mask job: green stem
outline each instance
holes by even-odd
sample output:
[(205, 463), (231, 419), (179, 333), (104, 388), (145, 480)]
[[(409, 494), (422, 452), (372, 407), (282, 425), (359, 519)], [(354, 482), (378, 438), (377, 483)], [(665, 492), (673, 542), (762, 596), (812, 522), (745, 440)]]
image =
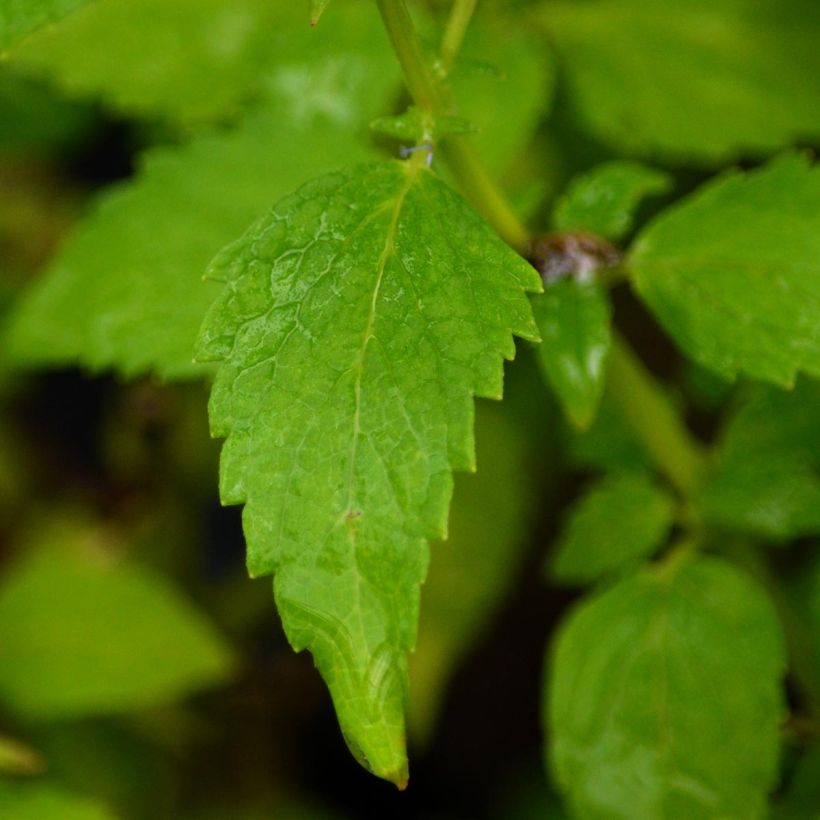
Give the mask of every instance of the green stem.
[(609, 357), (608, 372), (608, 389), (621, 410), (626, 420), (656, 467), (684, 497), (691, 498), (698, 487), (705, 468), (705, 453), (702, 446), (691, 435), (670, 403), (664, 391), (626, 343), (615, 332)]
[(445, 29), (440, 48), (440, 53), (442, 65), (445, 72), (449, 72), (460, 49), (470, 20), (474, 12), (477, 0), (454, 0), (450, 15)]
[[(469, 142), (463, 136), (453, 136), (446, 139), (442, 152), (457, 183), (465, 195), (505, 241), (519, 250), (524, 250), (530, 234), (508, 203)], [(402, 69), (407, 87), (416, 105), (436, 117), (452, 113), (449, 90), (437, 82), (424, 56), (420, 43), (404, 0), (377, 0), (379, 11)]]

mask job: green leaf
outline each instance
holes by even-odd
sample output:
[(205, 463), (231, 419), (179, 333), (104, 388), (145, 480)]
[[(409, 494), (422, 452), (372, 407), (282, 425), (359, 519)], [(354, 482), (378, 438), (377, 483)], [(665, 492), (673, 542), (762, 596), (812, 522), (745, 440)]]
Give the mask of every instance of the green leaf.
[(820, 134), (820, 74), (816, 47), (817, 5), (785, 0), (781, 2), (742, 0), (598, 0), (594, 2), (559, 2), (544, 4), (540, 18), (550, 34), (568, 82), (568, 94), (585, 125), (598, 137), (623, 152), (713, 164), (746, 153), (762, 154), (793, 144), (798, 137)]
[(698, 500), (701, 514), (708, 521), (754, 533), (773, 540), (781, 541), (820, 532), (820, 384), (802, 378), (791, 392), (761, 387), (731, 420), (721, 439), (717, 454), (716, 465), (701, 491)]
[[(347, 35), (348, 28), (324, 48), (306, 53), (301, 63), (284, 64), (276, 75), (280, 90), (266, 106), (247, 118), (237, 130), (203, 135), (184, 147), (155, 149), (144, 156), (137, 178), (105, 194), (85, 221), (76, 230), (47, 271), (18, 304), (3, 345), (11, 358), (25, 365), (80, 363), (95, 370), (113, 367), (128, 377), (150, 371), (170, 379), (205, 375), (207, 369), (192, 362), (194, 341), (204, 316), (220, 289), (201, 278), (212, 256), (243, 231), (276, 200), (312, 176), (349, 162), (368, 158), (372, 153), (357, 134), (376, 113), (398, 77), (385, 39), (371, 39), (368, 51), (349, 58), (360, 34)], [(325, 78), (345, 68), (345, 87), (333, 96), (335, 108), (327, 109)]]
[(17, 783), (0, 780), (0, 815), (11, 820), (115, 820), (115, 815), (95, 799), (77, 795), (47, 783)]
[(200, 341), (200, 358), (221, 360), (210, 404), (212, 433), (227, 438), (222, 454), (221, 493), (224, 503), (243, 503), (250, 574), (275, 573), (275, 595), (287, 635), (296, 650), (309, 647), (331, 691), (342, 730), (359, 761), (381, 776), (403, 785), (407, 775), (404, 744), (405, 654), (415, 642), (419, 586), (428, 566), (425, 538), (444, 537), (452, 482), (451, 469), (473, 469), (472, 396), (502, 397), (502, 358), (514, 357), (513, 332), (530, 338), (537, 335), (523, 290), (539, 288), (537, 273), (496, 237), (459, 197), (417, 162), (376, 164), (317, 179), (284, 201), (214, 262), (211, 273), (227, 285), (208, 315)]
[(329, 0), (310, 0), (310, 22), (311, 26), (316, 26), (329, 3)]
[(610, 345), (610, 307), (607, 295), (598, 282), (567, 278), (546, 284), (544, 293), (531, 297), (533, 312), (542, 340), (537, 352), (539, 364), (546, 380), (556, 393), (567, 416), (579, 428), (584, 429), (592, 422), (602, 396), (605, 378), (605, 364)]
[(556, 205), (554, 216), (554, 228), (559, 231), (588, 231), (612, 240), (620, 239), (631, 230), (637, 208), (643, 198), (667, 192), (673, 184), (670, 176), (662, 172), (638, 163), (622, 160), (614, 160), (597, 166), (574, 180)]
[(459, 113), (477, 128), (477, 133), (471, 138), (482, 158), (491, 168), (501, 171), (521, 152), (535, 133), (539, 122), (551, 106), (554, 83), (554, 67), (549, 53), (531, 31), (506, 17), (488, 15), (476, 19), (467, 32), (459, 58), (449, 78), (459, 107)]
[(787, 387), (793, 383), (798, 369), (820, 376), (820, 172), (803, 155), (791, 154), (780, 158), (752, 173), (731, 173), (707, 185), (676, 206), (662, 213), (640, 234), (628, 261), (638, 292), (687, 354), (728, 379), (740, 372)]
[(448, 539), (432, 546), (430, 568), (422, 590), (421, 612), (417, 645), (410, 659), (411, 698), (408, 719), (417, 743), (429, 740), (440, 712), (446, 688), (455, 670), (488, 626), (499, 603), (509, 591), (520, 568), (527, 542), (526, 536), (538, 509), (539, 489), (544, 480), (543, 461), (533, 456), (543, 453), (532, 425), (525, 426), (525, 420), (510, 418), (510, 397), (506, 395), (503, 406), (479, 401), (476, 414), (477, 474), (457, 474), (450, 513)]
[(546, 713), (554, 773), (577, 816), (587, 818), (661, 818), (685, 820), (764, 817), (766, 797), (777, 775), (779, 725), (785, 711), (780, 681), (785, 669), (784, 648), (773, 608), (755, 585), (728, 564), (713, 558), (682, 558), (676, 563), (645, 570), (581, 604), (560, 631), (552, 658)]
[(231, 670), (230, 653), (211, 625), (161, 576), (142, 566), (115, 563), (101, 555), (81, 555), (66, 546), (95, 536), (67, 529), (63, 535), (58, 530), (48, 536), (50, 545), (10, 568), (0, 589), (0, 696), (9, 707), (28, 718), (45, 720), (117, 712), (150, 706), (178, 698), (194, 690), (223, 682)]
[(464, 118), (446, 115), (440, 116), (435, 116), (415, 106), (410, 106), (405, 112), (398, 116), (384, 117), (374, 120), (370, 125), (371, 129), (378, 133), (412, 144), (424, 142), (430, 142), (440, 137), (448, 135), (473, 133), (476, 129), (474, 125)]
[(551, 575), (559, 581), (572, 584), (585, 584), (596, 580), (601, 576), (626, 567), (638, 560), (648, 557), (663, 541), (673, 522), (674, 506), (672, 498), (645, 475), (638, 473), (624, 473), (602, 478), (575, 504), (557, 542), (550, 566)]
[[(13, 65), (52, 78), (72, 94), (99, 96), (108, 104), (128, 114), (158, 116), (190, 123), (235, 117), (244, 103), (271, 95), (288, 98), (296, 116), (311, 118), (317, 113), (352, 130), (360, 121), (348, 85), (359, 86), (374, 59), (390, 51), (377, 14), (368, 2), (349, 2), (332, 9), (333, 25), (310, 28), (302, 4), (252, 0), (98, 0), (75, 13), (60, 26), (31, 37), (14, 54)], [(384, 81), (397, 78), (392, 66), (385, 66), (384, 80), (377, 76), (373, 93), (382, 90)], [(337, 54), (334, 62), (316, 60), (331, 49)]]
[(87, 0), (0, 0), (0, 50), (6, 49), (27, 34), (46, 24), (57, 20), (83, 4)]
[(772, 820), (816, 820), (820, 813), (820, 748), (815, 745), (804, 750), (784, 792), (779, 795), (773, 807)]

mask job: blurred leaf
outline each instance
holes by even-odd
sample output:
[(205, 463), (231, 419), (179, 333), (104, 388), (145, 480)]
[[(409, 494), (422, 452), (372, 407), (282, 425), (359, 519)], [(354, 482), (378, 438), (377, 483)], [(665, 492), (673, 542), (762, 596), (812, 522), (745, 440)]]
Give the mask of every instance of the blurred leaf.
[(550, 33), (568, 80), (569, 94), (586, 126), (599, 138), (628, 153), (713, 164), (746, 153), (764, 154), (791, 144), (799, 137), (820, 134), (820, 63), (816, 46), (817, 5), (791, 0), (599, 0), (595, 2), (545, 2), (540, 18)]
[(780, 722), (785, 711), (780, 682), (785, 670), (784, 650), (774, 609), (755, 584), (727, 564), (714, 558), (678, 556), (677, 562), (645, 570), (579, 605), (559, 633), (551, 660), (545, 716), (551, 739), (550, 755), (556, 777), (577, 816), (588, 818), (663, 818), (685, 820), (763, 817), (767, 795), (777, 774)]
[(551, 574), (558, 581), (573, 584), (585, 584), (597, 580), (601, 575), (625, 568), (635, 561), (648, 557), (660, 546), (673, 522), (674, 506), (672, 498), (645, 475), (638, 473), (622, 473), (606, 477), (593, 484), (589, 491), (575, 504), (557, 542), (551, 561)]
[(216, 258), (209, 272), (225, 286), (207, 315), (199, 341), (199, 357), (221, 362), (209, 406), (212, 433), (224, 438), (219, 486), (224, 504), (246, 503), (243, 519), (251, 575), (274, 574), (275, 597), (288, 638), (297, 651), (308, 647), (330, 689), (342, 731), (357, 759), (369, 770), (402, 786), (408, 778), (403, 720), (407, 693), (406, 654), (415, 643), (419, 588), (428, 562), (426, 538), (445, 536), (453, 469), (474, 469), (473, 397), (501, 398), (504, 360), (515, 356), (513, 334), (532, 339), (536, 332), (525, 291), (539, 289), (541, 279), (444, 183), (419, 163), (388, 161), (318, 178), (281, 203)]
[(537, 486), (542, 464), (535, 469), (530, 456), (539, 449), (533, 439), (533, 431), (509, 418), (508, 407), (479, 401), (476, 415), (477, 473), (457, 475), (450, 513), (448, 539), (431, 545), (431, 564), (423, 586), (419, 631), (416, 648), (410, 658), (411, 693), (409, 715), (410, 728), (419, 742), (428, 741), (433, 731), (447, 686), (453, 673), (490, 621), (499, 602), (508, 593), (521, 562), (538, 500)]
[(42, 772), (46, 766), (45, 762), (41, 756), (31, 748), (17, 740), (0, 735), (0, 772), (12, 774), (36, 774)]
[(554, 68), (549, 54), (532, 32), (518, 23), (512, 23), (508, 17), (477, 16), (468, 30), (458, 60), (452, 71), (450, 79), (460, 114), (479, 129), (471, 138), (483, 160), (492, 170), (501, 171), (512, 161), (534, 135), (539, 121), (551, 107), (554, 79)]
[(773, 804), (771, 816), (772, 820), (816, 820), (820, 815), (820, 747), (816, 746), (804, 751), (783, 793), (778, 795)]
[[(364, 130), (395, 83), (396, 71), (385, 39), (370, 28), (352, 25), (334, 33), (325, 46), (306, 51), (301, 63), (284, 63), (273, 76), (278, 85), (270, 105), (249, 116), (236, 131), (204, 135), (180, 148), (160, 148), (148, 153), (136, 178), (105, 194), (89, 217), (79, 226), (47, 272), (20, 302), (5, 343), (9, 355), (24, 365), (80, 363), (95, 370), (112, 367), (129, 377), (150, 371), (170, 379), (207, 375), (208, 368), (193, 363), (193, 346), (201, 321), (220, 288), (202, 279), (207, 264), (220, 248), (238, 237), (248, 225), (277, 200), (311, 176), (372, 155), (356, 128)], [(346, 79), (330, 99), (326, 79), (337, 75)], [(354, 52), (363, 37), (368, 41), (368, 52)], [(352, 14), (358, 7), (340, 5)]]
[(310, 0), (310, 22), (311, 26), (316, 26), (329, 3), (329, 0)]
[(538, 360), (545, 378), (556, 394), (566, 414), (576, 427), (583, 429), (589, 426), (595, 415), (603, 392), (605, 377), (605, 365), (610, 343), (610, 307), (607, 295), (599, 283), (595, 281), (586, 282), (572, 277), (546, 283), (544, 293), (531, 296), (533, 312), (542, 340), (537, 350)]
[(799, 154), (788, 154), (753, 172), (727, 174), (658, 216), (639, 236), (628, 261), (638, 292), (687, 354), (728, 379), (740, 372), (784, 386), (792, 384), (799, 369), (820, 376), (820, 170)]
[(667, 174), (644, 165), (623, 160), (616, 160), (599, 165), (571, 182), (568, 188), (556, 205), (554, 216), (554, 228), (559, 231), (571, 231), (582, 230), (591, 232), (611, 240), (619, 239), (629, 232), (633, 224), (635, 213), (642, 199), (667, 192), (672, 187), (672, 179)]
[(155, 114), (187, 120), (204, 120), (236, 112), (238, 105), (260, 91), (265, 81), (265, 69), (273, 62), (288, 62), (297, 52), (288, 48), (291, 39), (305, 42), (297, 33), (309, 26), (295, 5), (259, 0), (97, 0), (80, 9), (61, 25), (47, 29), (28, 39), (14, 52), (12, 64), (43, 76), (49, 76), (73, 94), (98, 96), (122, 111), (138, 114)]
[(573, 430), (568, 435), (568, 447), (571, 459), (580, 467), (591, 468), (604, 471), (633, 470), (641, 470), (649, 466), (645, 452), (624, 420), (622, 415), (605, 392), (602, 402), (589, 428), (583, 431)]
[(229, 650), (205, 618), (163, 577), (142, 566), (113, 562), (105, 557), (78, 554), (75, 550), (89, 535), (74, 526), (48, 533), (44, 544), (34, 554), (10, 566), (0, 588), (0, 695), (12, 709), (31, 719), (53, 719), (137, 709), (181, 697), (194, 690), (223, 682), (231, 672), (232, 662)]
[(19, 784), (0, 779), (0, 816), (9, 820), (115, 820), (115, 816), (101, 803), (94, 799), (78, 796), (46, 783), (31, 783)]
[(0, 0), (0, 52), (27, 34), (46, 24), (59, 19), (81, 5), (87, 0)]

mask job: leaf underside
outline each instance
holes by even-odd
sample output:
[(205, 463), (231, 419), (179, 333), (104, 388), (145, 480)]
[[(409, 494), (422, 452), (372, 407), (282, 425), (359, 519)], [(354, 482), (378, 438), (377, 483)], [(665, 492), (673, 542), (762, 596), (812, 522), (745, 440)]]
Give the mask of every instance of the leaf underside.
[(412, 163), (385, 162), (319, 178), (285, 200), (215, 261), (210, 274), (227, 284), (206, 319), (200, 339), (199, 358), (221, 361), (210, 403), (212, 434), (227, 437), (222, 454), (221, 493), (224, 503), (245, 503), (244, 522), (251, 575), (275, 573), (275, 596), (288, 637), (296, 650), (308, 647), (331, 690), (342, 731), (359, 760), (376, 774), (403, 785), (407, 776), (404, 743), (405, 653), (415, 642), (419, 587), (427, 567), (427, 538), (445, 536), (453, 469), (474, 469), (472, 396), (502, 397), (503, 359), (514, 357), (513, 334), (537, 337), (524, 289), (539, 289), (539, 277), (432, 173)]

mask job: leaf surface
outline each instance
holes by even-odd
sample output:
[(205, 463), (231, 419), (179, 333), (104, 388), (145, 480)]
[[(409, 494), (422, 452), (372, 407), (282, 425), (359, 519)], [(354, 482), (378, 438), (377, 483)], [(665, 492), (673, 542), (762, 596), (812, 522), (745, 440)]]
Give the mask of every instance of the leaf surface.
[(5, 704), (20, 714), (40, 721), (120, 712), (165, 703), (200, 688), (223, 682), (231, 671), (232, 661), (229, 651), (212, 626), (167, 580), (143, 566), (107, 563), (98, 556), (91, 558), (72, 552), (65, 545), (91, 536), (69, 530), (50, 536), (54, 541), (9, 570), (0, 589), (0, 696)]
[(115, 815), (103, 804), (92, 798), (74, 794), (49, 783), (18, 783), (0, 780), (0, 814), (10, 820), (115, 820)]
[(622, 160), (615, 160), (599, 165), (572, 181), (556, 206), (554, 217), (554, 228), (559, 231), (585, 230), (611, 240), (621, 239), (631, 229), (637, 208), (643, 198), (664, 193), (670, 189), (672, 181), (667, 174), (639, 163)]
[(663, 817), (669, 820), (713, 820), (718, 817), (755, 818), (765, 817), (766, 799), (777, 772), (780, 722), (785, 711), (780, 681), (785, 669), (784, 647), (773, 609), (758, 587), (729, 565), (713, 558), (684, 559), (676, 565), (645, 570), (580, 605), (560, 631), (552, 657), (546, 714), (552, 744), (550, 755), (556, 777), (577, 816), (587, 818)]
[(592, 422), (601, 399), (605, 378), (605, 364), (611, 341), (610, 326), (611, 310), (607, 295), (599, 282), (565, 278), (546, 284), (544, 293), (531, 296), (533, 311), (542, 340), (537, 350), (538, 361), (547, 383), (553, 388), (566, 414), (576, 427), (584, 429)]
[(762, 154), (793, 144), (797, 137), (820, 134), (820, 111), (816, 103), (820, 90), (816, 42), (817, 4), (788, 0), (601, 0), (583, 3), (560, 2), (544, 4), (542, 22), (551, 35), (569, 86), (569, 96), (586, 126), (599, 138), (630, 154), (712, 164), (746, 153)]
[(1, 0), (0, 5), (0, 51), (7, 48), (27, 34), (46, 24), (58, 20), (88, 0)]
[(596, 580), (602, 575), (622, 568), (637, 560), (647, 557), (661, 544), (673, 521), (673, 502), (669, 495), (641, 473), (622, 473), (607, 477), (597, 482), (573, 507), (568, 520), (559, 537), (551, 563), (551, 575), (559, 581), (575, 584), (585, 584)]
[(405, 654), (415, 643), (419, 586), (428, 566), (426, 538), (445, 536), (453, 469), (473, 469), (472, 395), (501, 398), (502, 359), (514, 356), (513, 333), (532, 338), (536, 333), (524, 290), (540, 287), (536, 272), (497, 238), (466, 204), (427, 170), (414, 162), (377, 164), (319, 178), (285, 200), (215, 261), (211, 274), (227, 284), (209, 313), (200, 338), (200, 357), (221, 361), (209, 407), (213, 434), (227, 438), (222, 452), (221, 493), (224, 503), (245, 503), (244, 521), (251, 575), (275, 572), (275, 596), (288, 637), (296, 650), (308, 647), (331, 690), (342, 731), (359, 760), (377, 774), (402, 785), (407, 776), (404, 744)]
[(791, 154), (777, 159), (758, 171), (725, 175), (658, 216), (640, 235), (627, 262), (640, 295), (687, 354), (724, 377), (732, 378), (739, 372), (784, 386), (792, 385), (799, 370), (820, 376), (820, 170), (801, 155)]
[[(94, 370), (113, 367), (128, 377), (151, 371), (169, 379), (204, 375), (208, 369), (193, 363), (193, 346), (201, 321), (220, 289), (201, 278), (209, 262), (220, 249), (237, 237), (275, 201), (312, 176), (372, 155), (356, 129), (364, 129), (398, 79), (386, 39), (371, 36), (368, 51), (352, 55), (358, 35), (347, 38), (348, 28), (320, 48), (321, 40), (296, 63), (285, 62), (272, 76), (278, 83), (268, 102), (231, 131), (203, 134), (180, 148), (157, 148), (144, 155), (137, 177), (104, 194), (87, 218), (78, 226), (48, 269), (16, 306), (4, 345), (7, 355), (24, 365), (81, 363)], [(344, 69), (345, 85), (333, 94), (334, 107), (327, 109), (327, 78)]]

